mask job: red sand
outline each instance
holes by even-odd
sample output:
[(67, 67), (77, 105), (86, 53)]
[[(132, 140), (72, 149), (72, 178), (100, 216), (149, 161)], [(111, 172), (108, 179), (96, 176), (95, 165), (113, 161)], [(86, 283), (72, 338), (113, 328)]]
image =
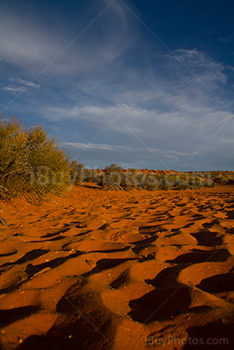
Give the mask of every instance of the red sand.
[(1, 226), (0, 263), (1, 267), (0, 284), (0, 332), (2, 349), (55, 349), (103, 349), (129, 350), (158, 349), (234, 349), (234, 186), (219, 186), (214, 189), (175, 191), (148, 191), (110, 192), (101, 189), (78, 187), (73, 189), (62, 198), (53, 197), (37, 206), (18, 199), (14, 204), (1, 203), (1, 215), (11, 226)]

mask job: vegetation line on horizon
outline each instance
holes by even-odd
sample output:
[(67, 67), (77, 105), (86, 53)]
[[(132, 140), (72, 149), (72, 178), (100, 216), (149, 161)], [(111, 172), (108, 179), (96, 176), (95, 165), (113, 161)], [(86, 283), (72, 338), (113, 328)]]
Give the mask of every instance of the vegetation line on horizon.
[(50, 138), (45, 130), (42, 126), (38, 125), (34, 127), (23, 129), (23, 123), (12, 117), (7, 121), (2, 115), (0, 121), (0, 198), (7, 199), (21, 195), (32, 196), (35, 198), (44, 198), (47, 193), (60, 194), (71, 185), (80, 185), (89, 182), (110, 190), (118, 189), (119, 190), (143, 189), (151, 191), (158, 189), (166, 190), (173, 189), (198, 189), (202, 187), (212, 187), (217, 182), (230, 183), (234, 183), (234, 174), (228, 174), (217, 172), (196, 172), (192, 173), (188, 172), (181, 173), (170, 171), (166, 171), (130, 169), (126, 170), (116, 164), (112, 164), (104, 169), (88, 169), (81, 163), (74, 161), (70, 161), (68, 156), (59, 148), (59, 144), (55, 138)]

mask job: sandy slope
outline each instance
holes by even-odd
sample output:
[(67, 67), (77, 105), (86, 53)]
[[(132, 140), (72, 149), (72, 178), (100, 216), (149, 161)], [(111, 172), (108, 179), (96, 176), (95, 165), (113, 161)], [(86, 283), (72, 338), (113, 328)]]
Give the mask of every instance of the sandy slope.
[[(78, 187), (69, 192), (65, 198), (54, 198), (37, 206), (17, 200), (14, 206), (1, 203), (1, 215), (11, 226), (2, 226), (0, 250), (0, 329), (2, 349), (116, 349), (120, 350), (147, 349), (234, 349), (234, 186), (220, 186), (214, 189), (175, 191), (148, 191), (110, 192), (100, 189)], [(217, 345), (221, 338), (228, 338), (229, 345)], [(214, 345), (197, 344), (209, 341)]]

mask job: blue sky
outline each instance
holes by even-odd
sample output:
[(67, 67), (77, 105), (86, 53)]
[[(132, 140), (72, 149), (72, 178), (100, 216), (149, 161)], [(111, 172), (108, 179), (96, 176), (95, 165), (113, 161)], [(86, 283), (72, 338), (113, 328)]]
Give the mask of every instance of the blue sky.
[(71, 157), (90, 167), (102, 168), (111, 163), (117, 163), (123, 167), (184, 170), (233, 170), (234, 148), (234, 123), (233, 119), (234, 105), (234, 2), (225, 0), (187, 1), (124, 0), (32, 1), (0, 0), (0, 107), (2, 112), (22, 118), (26, 126), (41, 124), (46, 127), (50, 135), (58, 137), (62, 147)]

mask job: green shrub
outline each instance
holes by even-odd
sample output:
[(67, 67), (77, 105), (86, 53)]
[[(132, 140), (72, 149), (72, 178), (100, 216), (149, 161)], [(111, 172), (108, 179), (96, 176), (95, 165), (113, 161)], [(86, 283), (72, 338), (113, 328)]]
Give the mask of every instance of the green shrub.
[(128, 173), (122, 173), (121, 176), (121, 180), (120, 185), (122, 189), (128, 190), (136, 188), (140, 187), (139, 186), (137, 182), (137, 178), (135, 174), (131, 172), (126, 172)]
[(39, 196), (48, 192), (59, 193), (70, 183), (69, 178), (70, 165), (67, 156), (60, 150), (55, 138), (49, 138), (46, 131), (40, 126), (24, 130), (22, 123), (12, 117), (8, 122), (1, 118), (0, 123), (0, 197), (4, 198), (8, 198), (26, 193), (31, 193), (33, 192)]
[(85, 168), (84, 164), (80, 163), (81, 162), (76, 162), (74, 159), (70, 164), (70, 173), (71, 183), (76, 184), (80, 184), (84, 181), (85, 175)]
[(160, 183), (158, 178), (156, 176), (148, 174), (145, 178), (145, 180), (143, 184), (143, 188), (150, 191), (157, 189), (160, 187)]
[(123, 168), (122, 167), (117, 165), (118, 164), (112, 164), (109, 166), (105, 167), (104, 172), (106, 174), (121, 173), (123, 172)]
[(122, 190), (139, 189), (144, 189), (150, 191), (158, 189), (164, 190), (177, 189), (198, 189), (202, 187), (210, 187), (214, 186), (214, 182), (210, 178), (209, 174), (205, 174), (201, 176), (198, 174), (187, 173), (171, 174), (161, 171), (160, 174), (150, 173), (146, 175), (146, 173), (140, 170), (132, 172), (130, 168), (130, 170), (123, 171), (123, 169), (115, 164), (113, 164), (104, 169), (103, 173), (99, 173), (93, 169), (93, 176), (89, 178), (90, 182), (96, 182), (96, 184), (110, 190), (118, 189)]

